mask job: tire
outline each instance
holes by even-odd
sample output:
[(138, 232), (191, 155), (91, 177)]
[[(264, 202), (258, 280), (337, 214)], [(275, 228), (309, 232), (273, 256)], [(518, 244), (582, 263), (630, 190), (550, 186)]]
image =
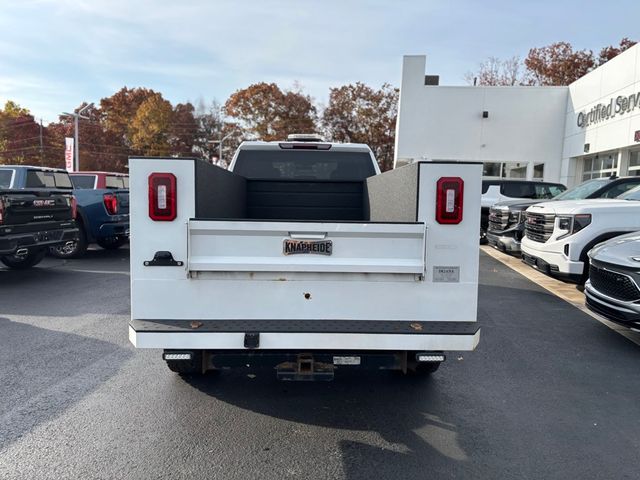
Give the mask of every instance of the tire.
[(189, 375), (187, 376), (199, 375), (203, 375), (202, 360), (202, 353), (196, 351), (191, 361), (190, 362), (184, 361), (166, 360), (167, 367), (173, 372), (180, 374), (182, 376)]
[(46, 255), (47, 249), (45, 248), (31, 248), (27, 254), (22, 256), (12, 255), (8, 255), (0, 257), (0, 261), (6, 266), (12, 269), (21, 270), (33, 267), (42, 261)]
[(408, 366), (406, 375), (410, 377), (423, 377), (428, 376), (432, 374), (438, 370), (442, 362), (425, 362), (421, 363), (417, 363)]
[(484, 245), (488, 243), (486, 236), (486, 232), (482, 227), (480, 230), (480, 236), (479, 241), (480, 245)]
[(126, 243), (126, 238), (113, 236), (111, 237), (107, 237), (99, 239), (95, 242), (102, 248), (108, 250), (117, 250)]
[(82, 223), (78, 223), (79, 230), (78, 239), (74, 243), (72, 247), (68, 247), (65, 245), (50, 247), (49, 251), (52, 256), (63, 259), (74, 259), (82, 257), (86, 252), (88, 246), (86, 234)]

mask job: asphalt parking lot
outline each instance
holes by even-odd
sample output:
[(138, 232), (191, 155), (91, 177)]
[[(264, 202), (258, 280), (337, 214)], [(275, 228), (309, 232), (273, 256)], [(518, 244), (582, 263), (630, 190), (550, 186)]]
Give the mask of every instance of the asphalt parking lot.
[(128, 251), (91, 250), (85, 259), (66, 262), (48, 258), (39, 267), (23, 272), (0, 270), (0, 479), (123, 478), (318, 479), (533, 478), (638, 478), (638, 452), (640, 448), (640, 347), (487, 255), (481, 254), (479, 321), (483, 331), (477, 351), (451, 355), (433, 378), (417, 380), (382, 372), (339, 371), (333, 383), (279, 383), (272, 371), (234, 371), (186, 381), (167, 370), (158, 351), (135, 351), (126, 338), (129, 309)]

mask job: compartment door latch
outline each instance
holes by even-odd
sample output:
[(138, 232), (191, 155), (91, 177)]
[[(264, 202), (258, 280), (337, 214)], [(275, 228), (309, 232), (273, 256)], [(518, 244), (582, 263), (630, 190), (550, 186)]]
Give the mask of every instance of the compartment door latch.
[(174, 260), (171, 251), (157, 251), (154, 255), (153, 260), (148, 261), (144, 261), (144, 266), (183, 266), (185, 262)]

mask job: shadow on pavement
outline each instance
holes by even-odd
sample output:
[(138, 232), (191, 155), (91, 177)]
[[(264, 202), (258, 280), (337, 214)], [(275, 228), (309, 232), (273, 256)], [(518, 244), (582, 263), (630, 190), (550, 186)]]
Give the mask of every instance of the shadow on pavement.
[[(335, 382), (278, 382), (272, 369), (256, 369), (256, 377), (252, 379), (235, 371), (231, 373), (222, 373), (218, 379), (216, 375), (188, 378), (187, 382), (196, 389), (221, 401), (259, 414), (295, 423), (354, 432), (356, 436), (372, 437), (372, 442), (340, 439), (337, 443), (344, 470), (344, 478), (352, 479), (367, 478), (422, 478), (427, 464), (435, 471), (446, 471), (467, 460), (466, 449), (472, 447), (461, 443), (448, 400), (439, 387), (439, 372), (430, 378), (412, 378), (386, 371), (337, 371)], [(318, 457), (309, 460), (321, 464), (324, 458)], [(314, 440), (308, 444), (318, 449), (318, 442)]]
[(69, 333), (49, 330), (18, 322), (13, 322), (6, 318), (0, 318), (0, 452), (17, 439), (44, 423), (60, 415), (71, 406), (79, 401), (117, 372), (121, 365), (131, 356), (131, 352), (111, 343)]

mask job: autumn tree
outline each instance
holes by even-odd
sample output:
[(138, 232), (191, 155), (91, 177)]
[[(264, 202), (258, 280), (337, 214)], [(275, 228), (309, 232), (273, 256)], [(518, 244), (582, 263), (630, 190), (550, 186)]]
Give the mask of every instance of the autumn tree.
[(479, 65), (477, 72), (467, 72), (464, 77), (468, 84), (473, 85), (496, 86), (507, 86), (524, 85), (528, 83), (524, 69), (523, 63), (519, 57), (515, 56), (505, 60), (495, 57), (490, 57)]
[(187, 156), (192, 154), (194, 146), (198, 133), (198, 123), (194, 115), (195, 109), (191, 103), (181, 103), (174, 106), (169, 127), (169, 141), (171, 154), (177, 156)]
[[(194, 152), (210, 162), (226, 168), (235, 151), (241, 142), (243, 137), (243, 133), (238, 124), (234, 122), (229, 122), (224, 120), (221, 104), (214, 100), (208, 106), (201, 100), (198, 104), (195, 115), (198, 126), (198, 131), (194, 147)], [(222, 155), (220, 155), (220, 143), (223, 138), (222, 147)]]
[(132, 149), (136, 152), (143, 155), (156, 156), (169, 155), (171, 148), (169, 131), (171, 126), (173, 111), (171, 103), (163, 98), (161, 94), (155, 93), (140, 104), (132, 120), (128, 130)]
[(121, 138), (123, 144), (129, 146), (132, 144), (130, 126), (140, 106), (148, 99), (158, 94), (151, 89), (143, 88), (130, 88), (124, 87), (111, 96), (100, 100), (101, 123), (104, 129), (115, 134)]
[(362, 83), (357, 83), (330, 89), (329, 102), (323, 113), (322, 120), (325, 132), (328, 138), (334, 141), (360, 143), (368, 144), (372, 148), (382, 171), (392, 169), (395, 135), (395, 125), (396, 121), (399, 91), (388, 84), (383, 84), (381, 88), (376, 90)]
[[(103, 115), (99, 107), (93, 105), (83, 111), (83, 116), (88, 118), (79, 120), (78, 125), (80, 166), (80, 170), (103, 170), (124, 172), (130, 152), (119, 135), (106, 129), (102, 121)], [(64, 158), (65, 137), (74, 137), (73, 119), (67, 116), (60, 116), (59, 121), (50, 123), (45, 130), (45, 165), (53, 167), (65, 168)], [(79, 105), (74, 111), (78, 111), (87, 105), (86, 102)]]
[(598, 65), (601, 65), (605, 63), (636, 44), (637, 42), (631, 40), (625, 37), (620, 41), (619, 46), (609, 46), (602, 48), (599, 54), (598, 59)]
[(544, 47), (530, 49), (528, 56), (524, 61), (526, 67), (533, 80), (536, 85), (555, 86), (568, 85), (586, 74), (597, 65), (591, 50), (578, 50), (574, 51), (570, 43), (566, 42), (558, 42)]
[(267, 83), (261, 82), (237, 91), (226, 101), (224, 109), (227, 115), (237, 120), (248, 136), (267, 141), (283, 139), (290, 133), (310, 133), (316, 131), (317, 111), (310, 96), (306, 95), (298, 88), (291, 90), (283, 91), (274, 83)]
[(44, 151), (40, 143), (40, 135), (41, 127), (30, 113), (28, 109), (21, 107), (16, 103), (12, 101), (7, 101), (2, 109), (0, 109), (0, 162), (4, 163), (21, 164), (25, 164), (29, 163), (38, 164), (42, 163)]

